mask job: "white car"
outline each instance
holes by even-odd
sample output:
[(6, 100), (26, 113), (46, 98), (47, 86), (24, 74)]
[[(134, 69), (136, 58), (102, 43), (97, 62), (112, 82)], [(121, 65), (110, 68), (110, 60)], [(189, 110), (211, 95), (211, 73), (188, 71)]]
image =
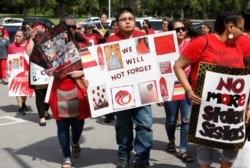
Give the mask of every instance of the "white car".
[(78, 23), (83, 26), (88, 23), (97, 22), (95, 21), (100, 21), (100, 17), (91, 17), (83, 19), (81, 22)]
[(2, 25), (7, 24), (22, 24), (23, 20), (24, 19), (16, 18), (9, 17), (5, 17), (0, 19), (0, 24), (4, 24)]

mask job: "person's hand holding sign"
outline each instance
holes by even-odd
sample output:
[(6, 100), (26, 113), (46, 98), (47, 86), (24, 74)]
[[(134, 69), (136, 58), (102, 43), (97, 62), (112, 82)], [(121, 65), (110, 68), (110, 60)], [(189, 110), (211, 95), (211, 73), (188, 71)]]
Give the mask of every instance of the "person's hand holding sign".
[(245, 121), (246, 123), (250, 123), (250, 104), (248, 104), (246, 110), (245, 117)]
[(189, 100), (190, 100), (191, 104), (200, 104), (201, 102), (201, 98), (194, 94), (193, 90), (192, 90), (188, 92), (187, 92)]

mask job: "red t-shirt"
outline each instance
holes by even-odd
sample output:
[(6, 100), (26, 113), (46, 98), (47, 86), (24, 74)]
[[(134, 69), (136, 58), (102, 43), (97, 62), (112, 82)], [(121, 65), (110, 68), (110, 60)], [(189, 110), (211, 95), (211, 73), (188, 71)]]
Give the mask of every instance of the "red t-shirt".
[(149, 28), (148, 30), (148, 34), (155, 34), (155, 32), (153, 28)]
[(93, 33), (90, 35), (86, 35), (85, 32), (82, 36), (88, 40), (88, 41), (92, 43), (92, 45), (97, 45), (99, 41), (101, 38), (102, 37), (98, 34)]
[(4, 36), (8, 38), (9, 38), (9, 31), (6, 29), (4, 29)]
[[(11, 43), (7, 51), (8, 54), (13, 54), (24, 53), (26, 52), (26, 48), (29, 42), (27, 39), (23, 45), (19, 45), (19, 44), (15, 42)], [(24, 59), (24, 71), (29, 71), (29, 67), (28, 60)]]
[(243, 56), (246, 57), (250, 57), (250, 38), (246, 37), (248, 36), (242, 35), (236, 40), (238, 41), (236, 41), (238, 45), (239, 45), (242, 50)]
[(192, 87), (194, 90), (196, 84), (198, 67), (199, 66), (199, 62), (204, 62), (216, 64), (223, 66), (229, 67), (240, 68), (244, 68), (243, 59), (243, 57), (241, 49), (237, 44), (233, 45), (229, 45), (220, 41), (214, 34), (210, 34), (208, 35), (199, 37), (191, 42), (189, 44), (183, 52), (182, 55), (184, 56), (191, 61), (192, 65), (191, 80)]
[[(126, 38), (125, 38), (121, 32), (122, 31), (117, 31), (119, 32), (115, 32), (117, 33), (113, 35), (108, 38), (106, 42), (112, 42), (122, 40), (128, 39)], [(132, 34), (132, 37), (137, 37), (147, 35), (143, 32), (138, 30), (134, 30)]]
[(88, 46), (83, 42), (78, 42), (78, 44), (80, 47), (81, 48), (86, 48)]
[(10, 44), (10, 45), (7, 51), (8, 54), (12, 54), (23, 53), (26, 51), (26, 48), (28, 44), (28, 40), (27, 39), (23, 45), (18, 45), (20, 44), (13, 42), (15, 43)]

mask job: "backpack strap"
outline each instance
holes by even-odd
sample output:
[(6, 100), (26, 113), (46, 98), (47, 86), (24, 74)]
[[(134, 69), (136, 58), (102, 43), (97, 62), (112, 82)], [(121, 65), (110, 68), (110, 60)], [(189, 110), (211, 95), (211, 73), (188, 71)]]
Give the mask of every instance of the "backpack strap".
[[(208, 40), (206, 36), (203, 37), (206, 39), (206, 43), (205, 46), (200, 54), (201, 56), (203, 54), (208, 47)], [(189, 75), (188, 78), (189, 83), (191, 84), (191, 74), (193, 69), (191, 64), (191, 70)], [(187, 100), (188, 100), (188, 99), (187, 98)]]

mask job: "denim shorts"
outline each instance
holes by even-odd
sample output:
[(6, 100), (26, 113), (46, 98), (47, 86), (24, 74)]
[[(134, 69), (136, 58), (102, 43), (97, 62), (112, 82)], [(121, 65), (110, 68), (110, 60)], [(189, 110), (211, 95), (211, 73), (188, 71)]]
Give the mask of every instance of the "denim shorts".
[[(205, 146), (199, 146), (197, 150), (197, 155), (198, 163), (204, 165), (210, 165), (212, 163), (213, 157), (214, 148), (209, 147)], [(222, 150), (221, 157), (222, 160), (229, 162), (234, 162), (236, 159), (237, 155), (239, 151), (240, 150)]]

